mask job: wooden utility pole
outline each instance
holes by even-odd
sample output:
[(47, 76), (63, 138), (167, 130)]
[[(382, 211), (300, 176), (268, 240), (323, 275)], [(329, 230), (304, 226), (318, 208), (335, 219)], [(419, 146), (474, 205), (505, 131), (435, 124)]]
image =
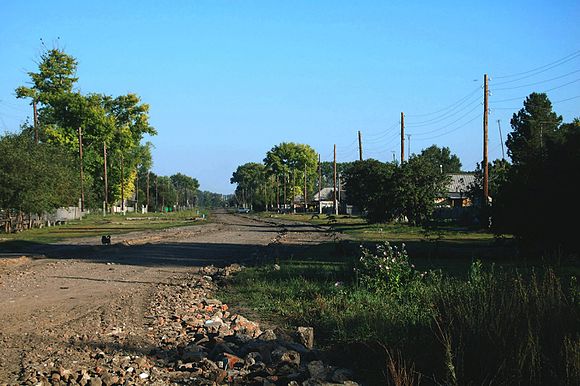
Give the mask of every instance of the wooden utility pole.
[(319, 153), (318, 168), (319, 166), (318, 171), (319, 174), (318, 178), (319, 202), (319, 213), (322, 214), (321, 197), (322, 185), (322, 181), (321, 162), (321, 157)]
[(307, 165), (305, 161), (304, 170), (304, 208), (305, 214), (307, 211)]
[(80, 127), (79, 126), (78, 131), (79, 150), (80, 170), (80, 182), (81, 204), (81, 213), (84, 212), (85, 201), (84, 192), (84, 180), (83, 159), (83, 153), (82, 132), (82, 128)]
[(276, 202), (277, 208), (279, 211), (280, 207), (280, 190), (279, 177), (277, 173), (276, 178)]
[(499, 131), (500, 140), (502, 152), (502, 159), (505, 160), (504, 146), (502, 134), (501, 127), (501, 122), (499, 119), (497, 120)]
[(489, 196), (488, 187), (488, 127), (488, 78), (487, 74), (484, 74), (484, 104), (483, 127), (483, 169), (484, 173), (483, 178), (483, 205), (486, 206), (488, 205), (488, 194)]
[(284, 173), (284, 179), (283, 184), (284, 189), (283, 196), (283, 209), (286, 209), (287, 197), (287, 176), (285, 171)]
[(104, 168), (104, 192), (105, 206), (105, 210), (108, 211), (108, 182), (107, 161), (107, 151), (106, 142), (103, 142), (103, 148)]
[(263, 188), (264, 198), (264, 203), (266, 212), (268, 212), (268, 207), (267, 190), (267, 182), (268, 181), (264, 180)]
[(336, 144), (334, 144), (334, 178), (333, 176), (334, 182), (333, 201), (334, 211), (334, 215), (338, 215), (337, 194), (337, 174), (336, 153)]
[(404, 131), (404, 112), (401, 112), (401, 149), (400, 154), (401, 152), (400, 161), (401, 159), (401, 164), (403, 163), (405, 158), (404, 145), (405, 140), (404, 137), (405, 136)]
[(150, 171), (147, 172), (146, 184), (147, 196), (146, 194), (147, 206), (147, 211), (149, 211), (150, 199), (150, 191), (149, 193), (150, 187)]
[(292, 173), (292, 179), (291, 198), (291, 206), (293, 210), (294, 213), (296, 213), (295, 201), (296, 195), (296, 170), (297, 169), (293, 168)]
[(37, 104), (36, 99), (33, 98), (32, 104), (33, 102), (33, 117), (34, 135), (34, 139), (36, 144), (40, 143), (39, 142), (38, 123)]
[(155, 211), (158, 211), (159, 207), (158, 206), (158, 177), (156, 174), (155, 179)]
[(411, 153), (411, 148), (410, 150), (411, 142), (411, 134), (407, 134), (407, 140), (408, 144), (407, 142), (408, 150), (408, 157), (410, 157)]
[(362, 161), (363, 161), (363, 157), (362, 142), (362, 137), (360, 129), (358, 132), (359, 154), (359, 160)]
[(125, 209), (124, 200), (124, 157), (122, 153), (121, 156), (121, 210), (124, 214)]
[(135, 202), (134, 207), (136, 213), (137, 211), (137, 210), (139, 199), (139, 171), (137, 168), (137, 175), (135, 183)]

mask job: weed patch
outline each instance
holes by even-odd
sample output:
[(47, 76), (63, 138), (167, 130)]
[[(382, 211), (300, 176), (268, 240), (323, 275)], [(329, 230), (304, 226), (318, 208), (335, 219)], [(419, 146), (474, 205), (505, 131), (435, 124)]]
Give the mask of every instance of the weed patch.
[(577, 284), (560, 278), (550, 269), (523, 274), (473, 263), (463, 278), (445, 275), (438, 271), (420, 272), (412, 266), (404, 249), (396, 250), (387, 244), (372, 252), (364, 249), (355, 261), (307, 263), (296, 261), (279, 262), (279, 269), (268, 266), (247, 269), (234, 278), (223, 295), (229, 302), (239, 302), (263, 314), (289, 325), (307, 325), (315, 327), (317, 344), (335, 353), (337, 358), (358, 369), (361, 374), (368, 374), (368, 383), (395, 384), (443, 384), (454, 385), (477, 384), (577, 384), (580, 379), (579, 342), (580, 308), (577, 295)]

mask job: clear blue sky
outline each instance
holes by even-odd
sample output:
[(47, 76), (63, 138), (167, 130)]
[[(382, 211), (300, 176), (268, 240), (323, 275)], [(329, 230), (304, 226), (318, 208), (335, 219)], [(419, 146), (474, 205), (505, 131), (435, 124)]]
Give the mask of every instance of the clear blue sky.
[[(267, 150), (283, 141), (308, 143), (330, 161), (334, 142), (337, 146), (339, 162), (356, 159), (356, 130), (362, 130), (365, 156), (390, 161), (394, 150), (399, 158), (398, 125), (401, 110), (406, 113), (407, 133), (411, 134), (411, 152), (417, 152), (430, 145), (449, 146), (461, 159), (465, 169), (473, 169), (482, 156), (482, 74), (491, 75), (490, 158), (502, 157), (496, 120), (501, 120), (505, 140), (511, 114), (521, 106), (523, 97), (531, 92), (553, 89), (547, 93), (554, 102), (580, 96), (580, 55), (530, 73), (504, 78), (500, 76), (522, 73), (556, 61), (580, 50), (580, 1), (536, 1), (438, 2), (386, 1), (205, 1), (22, 1), (0, 2), (0, 131), (16, 131), (32, 110), (26, 102), (14, 98), (14, 89), (28, 81), (26, 71), (34, 71), (42, 49), (40, 37), (51, 47), (55, 43), (77, 59), (80, 91), (117, 95), (133, 91), (151, 106), (150, 121), (160, 134), (152, 138), (155, 173), (166, 175), (182, 172), (200, 179), (202, 189), (225, 193), (234, 190), (229, 181), (232, 171), (242, 163), (262, 160)], [(580, 115), (580, 97), (554, 104), (555, 109), (567, 122)], [(420, 116), (449, 106), (456, 106), (438, 113)], [(462, 104), (453, 104), (469, 94)]]

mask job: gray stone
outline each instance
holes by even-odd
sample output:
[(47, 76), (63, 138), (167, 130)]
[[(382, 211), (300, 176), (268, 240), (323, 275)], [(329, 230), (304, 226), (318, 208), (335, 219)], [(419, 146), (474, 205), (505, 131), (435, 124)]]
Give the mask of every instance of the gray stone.
[(353, 372), (349, 369), (339, 368), (334, 371), (331, 377), (331, 381), (342, 383), (346, 381), (351, 381), (354, 376)]
[(314, 329), (311, 327), (298, 327), (297, 330), (299, 341), (302, 344), (307, 348), (311, 350), (312, 348), (313, 350), (314, 342)]
[(95, 378), (91, 378), (89, 382), (89, 386), (102, 386), (102, 380), (98, 377), (93, 377)]
[(277, 339), (277, 336), (272, 329), (268, 329), (258, 336), (258, 340), (259, 339), (266, 341), (273, 341)]
[(311, 378), (320, 380), (321, 379), (325, 379), (327, 376), (328, 372), (326, 367), (322, 361), (313, 361), (309, 363), (308, 363), (307, 367)]

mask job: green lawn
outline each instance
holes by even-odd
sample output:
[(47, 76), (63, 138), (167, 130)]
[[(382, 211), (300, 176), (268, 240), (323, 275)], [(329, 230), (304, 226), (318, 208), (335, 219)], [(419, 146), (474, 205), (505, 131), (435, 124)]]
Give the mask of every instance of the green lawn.
[(205, 223), (196, 219), (204, 214), (207, 219), (208, 211), (196, 210), (185, 211), (164, 213), (149, 213), (145, 214), (135, 213), (128, 214), (124, 216), (119, 214), (109, 214), (105, 217), (101, 214), (91, 214), (86, 216), (81, 220), (70, 221), (63, 225), (28, 230), (13, 234), (0, 233), (0, 247), (2, 242), (16, 242), (20, 241), (44, 243), (49, 243), (70, 238), (99, 236), (105, 234), (117, 235), (137, 231), (154, 230)]

